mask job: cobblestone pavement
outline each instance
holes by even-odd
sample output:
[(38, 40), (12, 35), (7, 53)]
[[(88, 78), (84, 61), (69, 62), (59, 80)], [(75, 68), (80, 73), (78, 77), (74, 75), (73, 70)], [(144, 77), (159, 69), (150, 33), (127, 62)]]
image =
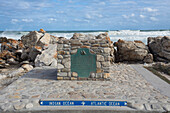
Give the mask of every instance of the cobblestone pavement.
[(65, 80), (57, 81), (55, 76), (57, 71), (55, 68), (48, 67), (44, 67), (36, 68), (14, 82), (10, 85), (4, 89), (0, 91), (0, 110), (6, 111), (7, 110), (25, 110), (34, 109), (39, 106), (39, 99), (47, 99), (51, 98), (58, 99), (98, 99), (121, 100), (128, 100), (128, 106), (140, 110), (145, 110), (168, 111), (170, 108), (170, 98), (166, 97), (156, 90), (140, 75), (129, 65), (125, 64), (113, 64), (111, 68), (111, 81), (71, 81)]

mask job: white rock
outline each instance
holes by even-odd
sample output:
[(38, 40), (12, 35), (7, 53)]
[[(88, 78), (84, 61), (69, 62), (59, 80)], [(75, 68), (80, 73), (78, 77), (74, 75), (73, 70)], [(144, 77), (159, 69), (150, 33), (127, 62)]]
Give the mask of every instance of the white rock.
[(57, 60), (55, 59), (54, 58), (50, 66), (55, 67), (57, 67)]
[(8, 63), (11, 64), (18, 64), (20, 62), (15, 61), (14, 58), (11, 58), (7, 59)]
[(22, 67), (23, 68), (27, 71), (29, 71), (33, 69), (33, 66), (28, 64), (23, 64)]
[(1, 75), (0, 73), (0, 79), (3, 79), (7, 77), (6, 75)]
[(65, 67), (61, 64), (58, 64), (57, 67), (57, 69), (61, 69)]
[(29, 109), (33, 107), (33, 104), (31, 103), (29, 103), (26, 105), (26, 109)]
[(48, 66), (52, 63), (55, 58), (54, 57), (56, 53), (57, 45), (55, 44), (53, 45), (49, 45), (48, 49), (47, 49), (41, 52), (43, 53), (41, 55), (37, 55), (36, 59), (35, 60), (35, 66), (37, 67), (44, 66)]

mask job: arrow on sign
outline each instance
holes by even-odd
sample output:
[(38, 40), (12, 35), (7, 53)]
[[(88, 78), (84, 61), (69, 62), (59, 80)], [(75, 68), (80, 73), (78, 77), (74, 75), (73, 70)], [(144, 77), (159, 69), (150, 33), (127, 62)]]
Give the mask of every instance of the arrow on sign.
[(84, 106), (85, 104), (85, 102), (80, 103)]

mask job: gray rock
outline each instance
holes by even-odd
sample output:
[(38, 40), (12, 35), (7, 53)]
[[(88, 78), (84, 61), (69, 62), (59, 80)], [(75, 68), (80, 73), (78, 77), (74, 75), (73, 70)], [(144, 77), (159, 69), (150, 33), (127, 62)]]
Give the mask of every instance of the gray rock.
[(26, 47), (32, 48), (32, 46), (39, 46), (44, 47), (42, 46), (50, 44), (51, 40), (52, 40), (50, 36), (50, 34), (46, 33), (36, 32), (38, 31), (33, 31), (29, 33), (28, 34), (21, 37), (21, 40), (22, 42), (25, 46)]
[(56, 55), (56, 51), (57, 47), (55, 43), (54, 45), (49, 45), (48, 49), (47, 49), (41, 52), (43, 53), (41, 55), (37, 55), (36, 59), (35, 60), (35, 65), (36, 67), (45, 66), (49, 66), (55, 58), (54, 56)]
[(23, 60), (27, 60), (29, 57), (30, 56), (26, 53), (22, 53), (21, 56), (22, 61)]
[(150, 54), (147, 54), (143, 61), (146, 63), (152, 63), (153, 61), (153, 55), (149, 53)]
[(65, 68), (70, 68), (71, 66), (71, 62), (69, 61), (64, 64)]
[(78, 33), (74, 33), (72, 38), (70, 39), (83, 39), (81, 40), (85, 39), (92, 40), (90, 39), (95, 39), (95, 36), (90, 34), (84, 34)]
[(118, 43), (116, 44), (117, 48), (117, 61), (143, 61), (146, 56), (148, 53), (148, 49), (143, 42), (139, 41), (131, 41), (117, 40), (119, 41), (115, 43)]
[(37, 49), (34, 47), (33, 47), (30, 52), (29, 54), (29, 58), (33, 61), (34, 61), (37, 55), (41, 53), (41, 50)]

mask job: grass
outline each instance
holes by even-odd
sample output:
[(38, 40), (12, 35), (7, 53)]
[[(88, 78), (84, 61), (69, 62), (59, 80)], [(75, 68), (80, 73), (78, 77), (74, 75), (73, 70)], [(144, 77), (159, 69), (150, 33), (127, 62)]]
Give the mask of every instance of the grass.
[(169, 84), (170, 84), (170, 81), (165, 77), (160, 74), (157, 70), (152, 67), (143, 67), (145, 68), (152, 72), (152, 73), (156, 75), (163, 80)]
[(166, 74), (170, 75), (170, 67), (168, 66), (160, 65), (159, 67), (155, 67), (155, 65), (153, 68), (158, 71), (163, 72)]

